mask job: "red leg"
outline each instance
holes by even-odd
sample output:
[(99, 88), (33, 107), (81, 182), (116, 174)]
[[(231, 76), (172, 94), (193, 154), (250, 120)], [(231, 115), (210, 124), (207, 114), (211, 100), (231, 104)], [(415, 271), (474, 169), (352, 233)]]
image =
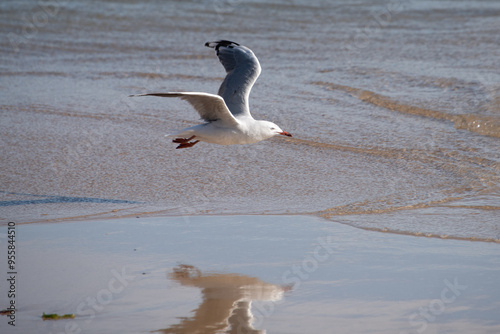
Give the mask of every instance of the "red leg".
[(194, 138), (196, 137), (194, 136), (192, 136), (188, 138), (177, 138), (173, 139), (173, 141), (171, 142), (177, 143), (184, 144), (182, 143), (187, 143)]
[(176, 149), (187, 148), (194, 146), (195, 144), (199, 142), (199, 140), (195, 140), (197, 141), (189, 142), (180, 143), (180, 145), (176, 147)]

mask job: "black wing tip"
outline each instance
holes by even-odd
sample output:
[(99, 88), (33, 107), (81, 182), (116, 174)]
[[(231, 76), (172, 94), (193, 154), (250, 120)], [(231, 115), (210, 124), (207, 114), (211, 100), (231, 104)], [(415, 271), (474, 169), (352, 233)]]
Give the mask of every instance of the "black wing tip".
[(210, 47), (215, 49), (217, 51), (221, 46), (224, 47), (229, 47), (231, 48), (235, 46), (241, 46), (238, 43), (226, 40), (218, 40), (220, 41), (206, 42), (205, 45), (206, 47)]

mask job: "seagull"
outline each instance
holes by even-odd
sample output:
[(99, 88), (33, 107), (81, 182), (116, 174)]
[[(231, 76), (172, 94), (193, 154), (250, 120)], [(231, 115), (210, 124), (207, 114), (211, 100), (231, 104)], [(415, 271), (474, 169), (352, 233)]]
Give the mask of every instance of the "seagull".
[(251, 89), (261, 72), (261, 68), (258, 59), (250, 49), (237, 43), (225, 40), (204, 43), (206, 47), (215, 48), (217, 57), (225, 69), (227, 74), (218, 91), (218, 95), (200, 92), (181, 92), (151, 93), (130, 95), (137, 96), (177, 97), (191, 104), (205, 122), (195, 126), (184, 129), (166, 137), (174, 137), (172, 142), (178, 144), (177, 149), (193, 147), (199, 141), (222, 145), (247, 144), (255, 143), (278, 135), (293, 136), (272, 122), (261, 120), (255, 120), (250, 113), (248, 100)]

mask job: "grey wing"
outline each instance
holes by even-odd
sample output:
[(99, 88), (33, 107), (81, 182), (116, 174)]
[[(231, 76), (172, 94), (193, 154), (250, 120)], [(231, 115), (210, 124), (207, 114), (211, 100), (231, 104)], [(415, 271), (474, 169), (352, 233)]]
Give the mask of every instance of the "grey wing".
[(239, 123), (229, 110), (224, 101), (223, 98), (217, 95), (199, 92), (169, 92), (165, 93), (154, 93), (131, 95), (132, 96), (147, 96), (170, 97), (178, 97), (190, 103), (199, 114), (203, 120), (209, 122), (220, 121), (227, 125), (233, 126)]
[(208, 42), (204, 45), (214, 48), (220, 61), (227, 73), (225, 78), (218, 91), (218, 95), (222, 96), (227, 106), (234, 116), (250, 116), (249, 105), (248, 100), (251, 89), (261, 72), (261, 68), (258, 59), (250, 49), (233, 42), (222, 40), (220, 41)]

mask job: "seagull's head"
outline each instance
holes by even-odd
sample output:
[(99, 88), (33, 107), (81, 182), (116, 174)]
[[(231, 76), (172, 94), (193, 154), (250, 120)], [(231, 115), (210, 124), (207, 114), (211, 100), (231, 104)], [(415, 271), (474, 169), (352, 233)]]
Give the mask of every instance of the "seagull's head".
[(291, 134), (287, 132), (282, 130), (279, 126), (271, 122), (267, 121), (259, 121), (260, 128), (262, 133), (263, 137), (268, 138), (278, 135), (282, 135), (290, 137), (292, 137), (292, 135)]

